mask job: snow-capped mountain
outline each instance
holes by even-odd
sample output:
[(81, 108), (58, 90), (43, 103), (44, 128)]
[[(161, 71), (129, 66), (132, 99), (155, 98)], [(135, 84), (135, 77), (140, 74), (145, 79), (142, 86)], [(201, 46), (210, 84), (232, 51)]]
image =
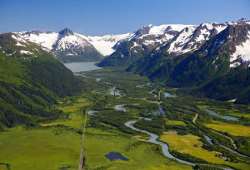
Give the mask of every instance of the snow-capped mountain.
[(24, 58), (26, 59), (31, 57), (35, 57), (39, 56), (42, 52), (43, 50), (38, 46), (29, 41), (26, 40), (18, 34), (14, 33), (6, 33), (4, 34), (0, 34), (0, 49), (1, 53), (5, 54), (6, 56), (11, 57), (16, 56), (20, 58)]
[[(142, 56), (151, 55), (155, 53), (165, 53), (169, 55), (176, 56), (195, 51), (201, 47), (204, 43), (210, 39), (215, 35), (219, 33), (226, 28), (226, 24), (208, 23), (203, 23), (199, 25), (170, 24), (166, 25), (154, 26), (151, 25), (143, 27), (135, 32), (128, 40), (127, 42), (118, 43), (115, 47), (116, 51), (110, 57), (103, 60), (100, 64), (102, 66), (109, 65), (110, 62), (113, 66), (112, 60), (114, 63), (125, 64), (130, 63), (135, 60), (136, 60)], [(127, 58), (129, 61), (125, 61)], [(121, 60), (121, 62), (118, 61)]]
[(174, 37), (182, 30), (186, 27), (190, 26), (188, 25), (177, 24), (174, 24), (170, 25), (163, 25), (155, 26), (151, 25), (143, 27), (135, 32), (130, 38), (129, 41), (130, 41), (132, 45), (130, 48), (130, 50), (136, 53), (138, 49), (139, 50), (147, 50), (151, 51), (157, 46), (159, 46), (163, 44), (164, 43), (166, 43)]
[(45, 50), (54, 53), (60, 60), (64, 62), (81, 61), (97, 61), (101, 59), (105, 56), (109, 55), (114, 52), (113, 46), (119, 41), (128, 38), (131, 34), (112, 35), (96, 36), (86, 36), (82, 34), (76, 33), (67, 28), (66, 28), (58, 32), (42, 32), (38, 31), (24, 32), (20, 32), (16, 33), (25, 40), (38, 44)]
[(243, 42), (240, 44), (234, 47), (236, 48), (235, 52), (232, 55), (230, 59), (231, 65), (229, 66), (234, 67), (236, 67), (242, 63), (240, 62), (248, 62), (250, 66), (250, 31), (248, 31), (247, 35), (247, 39)]
[[(240, 27), (241, 24), (245, 26), (249, 25), (249, 21), (245, 20), (239, 20), (239, 21), (223, 23), (203, 23), (199, 25), (188, 25), (174, 24), (155, 26), (150, 25), (141, 28), (136, 31), (125, 41), (118, 42), (115, 46), (115, 52), (111, 55), (103, 60), (99, 65), (102, 66), (128, 65), (141, 58), (143, 58), (146, 56), (157, 56), (162, 55), (174, 57), (177, 56), (191, 54), (198, 50), (202, 48), (207, 42), (212, 41), (214, 42), (213, 46), (217, 46), (215, 41), (213, 41), (214, 38), (229, 27)], [(243, 63), (248, 63), (249, 59), (249, 50), (248, 46), (249, 42), (242, 41), (239, 43), (232, 42), (231, 44), (230, 57), (231, 67), (234, 67)], [(230, 37), (233, 41), (236, 35), (228, 35), (225, 40), (218, 42), (221, 44), (225, 44)], [(241, 30), (243, 38), (240, 40), (244, 40), (249, 36), (246, 32), (243, 36), (243, 32)], [(210, 47), (214, 50), (215, 48)]]
[[(100, 64), (101, 66), (110, 65), (125, 65), (133, 62), (140, 58), (150, 55), (160, 54), (164, 55), (175, 56), (185, 55), (188, 53), (192, 53), (200, 49), (205, 44), (230, 26), (235, 26), (241, 23), (249, 24), (249, 21), (245, 21), (241, 20), (241, 21), (222, 23), (203, 23), (199, 25), (168, 24), (156, 26), (151, 25), (145, 26), (132, 33), (116, 35), (92, 36), (88, 36), (74, 32), (67, 28), (64, 29), (58, 32), (42, 32), (38, 31), (24, 32), (17, 32), (16, 34), (23, 39), (40, 45), (44, 49), (55, 54), (58, 58), (64, 62), (79, 61), (97, 61), (102, 59), (107, 56)], [(235, 67), (241, 63), (245, 63), (249, 60), (248, 56), (249, 54), (248, 49), (249, 41), (244, 42), (233, 48), (235, 51), (230, 52), (231, 58), (230, 57), (231, 67)]]
[[(151, 79), (167, 83), (168, 86), (187, 87), (202, 87), (199, 92), (210, 97), (226, 100), (243, 96), (240, 100), (246, 102), (250, 101), (249, 93), (250, 67), (250, 21), (243, 19), (234, 22), (218, 23), (204, 23), (197, 25), (190, 25), (172, 24), (155, 26), (149, 25), (141, 28), (132, 33), (117, 35), (93, 36), (88, 36), (73, 32), (69, 29), (64, 29), (59, 32), (41, 32), (37, 31), (25, 32), (18, 32), (6, 34), (0, 34), (2, 44), (0, 44), (0, 51), (8, 56), (23, 57), (23, 58), (41, 56), (42, 51), (41, 48), (55, 55), (63, 62), (82, 61), (96, 61), (101, 60), (98, 66), (115, 66), (124, 68), (128, 71), (135, 72), (147, 76)], [(11, 38), (10, 44), (5, 44), (5, 39)], [(241, 95), (239, 89), (246, 89)]]
[(180, 32), (170, 43), (166, 45), (166, 49), (168, 53), (174, 55), (178, 55), (197, 50), (199, 48), (208, 40), (212, 37), (220, 32), (227, 27), (226, 26), (225, 24), (208, 23), (203, 23), (198, 26), (193, 26), (187, 27)]
[[(239, 102), (249, 102), (250, 100), (249, 92), (250, 86), (250, 34), (250, 22), (246, 20), (241, 20), (237, 21), (220, 24), (214, 23), (205, 23), (195, 26), (187, 27), (182, 30), (172, 39), (156, 48), (148, 55), (138, 58), (124, 67), (129, 71), (144, 75), (154, 80), (159, 80), (166, 83), (168, 86), (183, 87), (200, 87), (198, 90), (200, 94), (217, 99), (226, 100), (237, 98)], [(138, 56), (124, 56), (118, 61), (119, 55), (115, 59), (110, 57), (104, 59), (105, 63), (102, 62), (103, 65), (114, 65), (114, 63), (124, 63), (124, 58), (128, 58), (130, 60)]]
[(186, 27), (193, 27), (192, 25), (172, 24), (166, 24), (168, 25), (163, 25), (155, 26), (151, 25), (145, 26), (141, 28), (136, 31), (128, 38), (122, 41), (120, 41), (114, 46), (115, 52), (111, 54), (108, 58), (104, 59), (99, 65), (101, 66), (116, 65), (125, 65), (130, 63), (136, 60), (141, 57), (145, 56), (149, 54), (162, 45), (167, 43), (180, 33), (180, 31), (184, 29)]
[(114, 47), (117, 42), (124, 40), (128, 38), (132, 35), (131, 33), (127, 33), (125, 34), (112, 35), (96, 36), (88, 36), (87, 38), (90, 43), (104, 56), (106, 56), (110, 55), (115, 51), (113, 47)]

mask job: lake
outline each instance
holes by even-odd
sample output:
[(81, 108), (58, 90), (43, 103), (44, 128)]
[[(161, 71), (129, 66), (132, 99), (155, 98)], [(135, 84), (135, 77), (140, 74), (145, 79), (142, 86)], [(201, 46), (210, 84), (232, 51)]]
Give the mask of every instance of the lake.
[(97, 63), (95, 62), (73, 62), (71, 63), (64, 63), (65, 66), (73, 72), (82, 72), (96, 70), (100, 69), (102, 68), (95, 65)]

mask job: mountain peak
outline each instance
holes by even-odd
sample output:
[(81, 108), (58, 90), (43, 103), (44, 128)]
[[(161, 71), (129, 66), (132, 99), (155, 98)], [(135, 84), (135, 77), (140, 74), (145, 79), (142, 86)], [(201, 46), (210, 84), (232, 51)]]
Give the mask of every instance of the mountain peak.
[(69, 35), (73, 35), (74, 34), (72, 30), (68, 28), (64, 28), (63, 30), (59, 31), (59, 34), (65, 36)]

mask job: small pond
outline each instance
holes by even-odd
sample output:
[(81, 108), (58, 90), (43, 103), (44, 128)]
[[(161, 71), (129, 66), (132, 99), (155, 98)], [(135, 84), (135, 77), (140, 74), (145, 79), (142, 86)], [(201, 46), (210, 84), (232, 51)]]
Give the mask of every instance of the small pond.
[(129, 161), (127, 160), (129, 159), (121, 154), (122, 153), (117, 152), (110, 152), (106, 154), (105, 157), (112, 161), (117, 160)]

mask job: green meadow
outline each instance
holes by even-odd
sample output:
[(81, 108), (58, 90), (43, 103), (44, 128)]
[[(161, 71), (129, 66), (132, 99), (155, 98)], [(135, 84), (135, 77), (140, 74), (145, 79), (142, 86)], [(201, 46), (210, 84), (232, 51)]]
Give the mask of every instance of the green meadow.
[[(229, 140), (213, 131), (217, 131), (232, 138), (238, 147), (236, 151), (246, 155), (249, 154), (250, 146), (248, 131), (250, 126), (246, 123), (250, 113), (247, 107), (243, 105), (239, 106), (230, 104), (230, 107), (225, 104), (205, 99), (195, 98), (182, 93), (175, 89), (167, 89), (162, 87), (157, 84), (151, 83), (146, 78), (118, 71), (106, 69), (99, 71), (95, 71), (84, 73), (84, 77), (80, 78), (87, 84), (89, 89), (76, 96), (61, 98), (54, 107), (60, 111), (60, 115), (57, 119), (53, 119), (40, 121), (38, 126), (31, 127), (19, 126), (5, 130), (0, 133), (0, 169), (23, 170), (72, 170), (78, 168), (80, 152), (80, 142), (83, 124), (87, 122), (86, 127), (87, 127), (84, 140), (84, 153), (86, 157), (86, 170), (184, 170), (199, 169), (204, 170), (215, 169), (219, 169), (223, 166), (241, 170), (248, 170), (250, 163), (249, 159), (238, 155), (225, 149), (221, 145), (232, 147)], [(195, 163), (197, 166), (193, 167), (178, 162), (163, 156), (160, 145), (151, 144), (147, 142), (148, 136), (125, 127), (124, 123), (130, 120), (137, 120), (136, 127), (159, 135), (161, 140), (169, 145), (171, 153), (178, 158)], [(239, 117), (244, 114), (243, 122), (236, 122), (224, 121), (217, 118), (207, 115), (203, 109), (211, 107), (223, 115), (228, 113)], [(157, 95), (159, 90), (163, 91), (167, 90), (176, 95), (178, 97), (168, 98), (161, 97), (161, 106), (164, 111), (164, 115), (160, 115), (158, 111), (159, 104)], [(109, 160), (105, 155), (110, 152), (118, 152), (124, 156), (129, 160)], [(110, 94), (110, 90), (115, 86), (121, 95), (114, 96)], [(114, 108), (118, 105), (123, 105), (126, 111), (119, 111)], [(204, 135), (211, 136), (213, 144), (209, 143), (204, 137)], [(86, 116), (86, 112), (90, 110), (95, 111), (92, 115)], [(101, 80), (97, 82), (96, 79), (101, 77)], [(193, 120), (196, 115), (197, 115), (195, 123)]]

